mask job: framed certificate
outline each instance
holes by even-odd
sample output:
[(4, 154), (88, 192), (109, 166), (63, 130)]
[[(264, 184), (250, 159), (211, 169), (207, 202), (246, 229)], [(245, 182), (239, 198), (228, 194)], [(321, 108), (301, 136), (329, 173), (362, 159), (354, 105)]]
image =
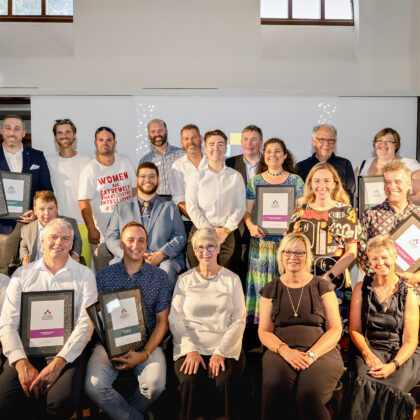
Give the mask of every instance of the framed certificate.
[(254, 214), (254, 223), (261, 227), (266, 234), (271, 235), (281, 235), (285, 233), (287, 228), (288, 222), (295, 207), (295, 186), (259, 185), (256, 188), (256, 204)]
[(358, 179), (358, 203), (359, 215), (368, 208), (372, 207), (385, 201), (386, 197), (384, 190), (384, 180), (383, 176), (379, 175), (380, 176), (359, 176)]
[(124, 354), (130, 350), (138, 350), (144, 347), (147, 343), (146, 320), (145, 310), (141, 288), (122, 289), (112, 292), (100, 293), (99, 298), (104, 322), (105, 338), (106, 346), (109, 357), (113, 358)]
[(396, 265), (402, 271), (415, 272), (420, 269), (420, 220), (416, 215), (412, 214), (393, 229), (390, 233), (391, 237), (394, 241), (398, 254)]
[(30, 202), (31, 192), (32, 174), (28, 173), (18, 173), (14, 172), (0, 171), (3, 187), (7, 205), (8, 214), (1, 218), (10, 219), (16, 219), (24, 213), (32, 208), (32, 203)]
[(8, 215), (8, 212), (6, 198), (4, 191), (1, 174), (0, 176), (0, 217), (3, 217)]
[(91, 320), (98, 338), (103, 346), (106, 348), (105, 334), (102, 315), (101, 307), (99, 302), (97, 302), (87, 307), (86, 310)]
[(20, 335), (27, 356), (55, 356), (61, 349), (71, 334), (74, 324), (74, 309), (73, 305), (74, 295), (74, 290), (62, 290), (58, 291), (34, 292), (22, 292), (21, 302)]

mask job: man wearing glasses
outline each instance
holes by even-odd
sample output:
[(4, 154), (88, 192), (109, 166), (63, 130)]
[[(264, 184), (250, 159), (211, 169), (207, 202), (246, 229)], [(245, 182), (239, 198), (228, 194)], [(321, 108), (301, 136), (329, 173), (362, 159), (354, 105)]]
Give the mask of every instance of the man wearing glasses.
[(105, 244), (105, 233), (115, 205), (131, 198), (135, 193), (135, 173), (131, 162), (128, 157), (115, 152), (116, 146), (115, 133), (110, 127), (100, 127), (96, 130), (94, 143), (97, 151), (97, 157), (87, 164), (80, 173), (78, 196), (80, 209), (88, 231), (88, 240), (92, 244), (94, 264), (96, 272), (110, 263), (112, 256)]
[(69, 119), (61, 119), (55, 121), (53, 128), (54, 137), (59, 149), (58, 153), (46, 156), (57, 203), (60, 210), (65, 212), (65, 215), (76, 220), (83, 242), (82, 255), (85, 261), (86, 265), (90, 267), (90, 246), (87, 237), (87, 231), (78, 203), (78, 197), (79, 177), (83, 168), (92, 160), (90, 156), (80, 153), (75, 150), (76, 133), (77, 131), (75, 124)]
[(115, 257), (111, 262), (120, 262), (124, 255), (124, 250), (119, 246), (123, 228), (128, 222), (141, 222), (147, 234), (147, 250), (144, 256), (145, 262), (158, 267), (165, 271), (168, 275), (171, 290), (174, 288), (177, 274), (185, 267), (183, 250), (187, 240), (184, 225), (177, 205), (170, 201), (166, 201), (157, 194), (159, 183), (159, 170), (153, 162), (144, 162), (137, 168), (137, 196), (115, 206), (105, 237), (107, 247)]
[(343, 187), (349, 196), (350, 202), (352, 204), (355, 191), (355, 180), (351, 162), (347, 159), (335, 155), (334, 150), (337, 139), (337, 130), (333, 125), (324, 125), (318, 125), (313, 128), (312, 137), (312, 143), (315, 149), (315, 153), (310, 157), (297, 163), (298, 175), (305, 181), (308, 174), (314, 165), (320, 162), (322, 163), (327, 162), (331, 164), (336, 170), (341, 180)]

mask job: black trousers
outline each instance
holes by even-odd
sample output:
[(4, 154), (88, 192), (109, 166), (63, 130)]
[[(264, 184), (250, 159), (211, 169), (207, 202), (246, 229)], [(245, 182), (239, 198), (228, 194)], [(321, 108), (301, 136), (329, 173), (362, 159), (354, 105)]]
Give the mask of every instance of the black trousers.
[[(33, 396), (27, 398), (21, 386), (16, 369), (10, 365), (7, 359), (3, 366), (3, 370), (0, 374), (0, 419), (31, 419), (35, 417), (38, 419), (47, 419), (51, 418), (62, 419), (68, 419), (77, 408), (84, 389), (84, 384), (86, 367), (89, 356), (89, 352), (86, 349), (75, 361), (66, 365), (57, 380), (50, 389), (45, 396), (41, 396), (37, 401)], [(52, 359), (52, 357), (36, 357), (29, 358), (29, 362), (40, 372)]]
[[(241, 269), (240, 257), (241, 255), (241, 247), (242, 247), (240, 235), (238, 229), (230, 233), (227, 237), (223, 243), (220, 248), (220, 252), (218, 258), (218, 263), (222, 266), (232, 271), (236, 274), (240, 275)], [(187, 255), (189, 263), (192, 268), (198, 266), (198, 260), (195, 255), (192, 244), (192, 237), (197, 229), (195, 226), (193, 226), (188, 236), (187, 249)]]
[(263, 370), (262, 403), (262, 420), (286, 419), (315, 420), (330, 420), (330, 414), (325, 404), (330, 400), (337, 383), (341, 376), (344, 368), (341, 356), (336, 348), (321, 357), (308, 368), (302, 371), (296, 371), (279, 355), (269, 350), (265, 352), (262, 362)]
[(201, 355), (207, 367), (206, 371), (200, 366), (196, 375), (187, 375), (180, 371), (181, 366), (185, 360), (186, 356), (179, 358), (174, 365), (179, 382), (178, 388), (181, 400), (181, 420), (189, 420), (201, 416), (205, 416), (211, 418), (216, 418), (224, 416), (228, 416), (232, 417), (238, 407), (238, 384), (245, 367), (245, 356), (243, 350), (238, 361), (232, 358), (225, 358), (225, 371), (220, 370), (219, 375), (214, 379), (208, 378), (208, 364), (210, 357)]
[(13, 231), (9, 234), (0, 234), (0, 273), (4, 274), (9, 276), (9, 265), (13, 263), (18, 257), (20, 238), (21, 240), (21, 229), (24, 225), (24, 223), (17, 222), (15, 227)]

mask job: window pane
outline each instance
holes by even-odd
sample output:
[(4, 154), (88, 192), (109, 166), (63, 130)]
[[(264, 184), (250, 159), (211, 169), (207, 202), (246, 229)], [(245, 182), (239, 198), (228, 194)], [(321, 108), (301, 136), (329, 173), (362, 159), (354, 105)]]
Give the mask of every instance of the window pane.
[(15, 15), (41, 15), (41, 0), (13, 0), (12, 14)]
[(261, 18), (288, 18), (288, 0), (261, 0)]
[(0, 15), (7, 15), (8, 13), (8, 0), (0, 0)]
[(292, 18), (308, 19), (320, 19), (321, 15), (320, 14), (320, 0), (294, 0), (293, 3)]
[(353, 19), (351, 3), (351, 0), (325, 0), (325, 19)]
[(49, 15), (59, 15), (72, 16), (73, 14), (73, 0), (47, 0), (46, 5), (46, 14)]

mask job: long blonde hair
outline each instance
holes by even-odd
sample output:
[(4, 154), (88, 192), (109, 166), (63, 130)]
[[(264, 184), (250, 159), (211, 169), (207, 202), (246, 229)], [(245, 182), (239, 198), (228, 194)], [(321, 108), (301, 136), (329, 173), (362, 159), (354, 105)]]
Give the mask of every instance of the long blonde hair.
[(350, 205), (349, 196), (343, 188), (340, 178), (336, 170), (331, 164), (326, 162), (322, 163), (319, 163), (313, 166), (308, 175), (305, 182), (304, 194), (302, 198), (298, 199), (297, 202), (300, 205), (306, 203), (312, 203), (316, 200), (315, 194), (312, 188), (311, 183), (313, 177), (316, 171), (323, 169), (329, 170), (333, 177), (335, 183), (335, 187), (331, 194), (331, 198), (336, 201), (341, 202), (345, 204)]

